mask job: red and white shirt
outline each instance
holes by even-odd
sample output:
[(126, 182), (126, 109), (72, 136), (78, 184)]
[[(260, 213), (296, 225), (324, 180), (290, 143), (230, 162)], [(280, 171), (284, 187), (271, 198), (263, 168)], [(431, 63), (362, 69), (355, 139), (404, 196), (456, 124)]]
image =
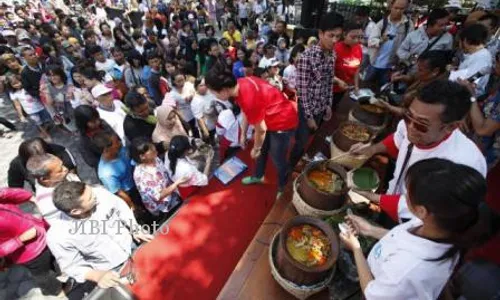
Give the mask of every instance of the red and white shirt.
[[(403, 179), (410, 166), (419, 161), (427, 159), (436, 158), (446, 159), (456, 163), (469, 166), (477, 170), (485, 177), (487, 173), (487, 166), (485, 158), (474, 142), (465, 136), (459, 129), (455, 129), (449, 136), (439, 143), (430, 147), (422, 147), (415, 145), (412, 152), (407, 165), (402, 175)], [(414, 217), (408, 209), (405, 196), (407, 192), (404, 183), (402, 179), (397, 187), (396, 184), (404, 162), (409, 144), (407, 129), (404, 121), (400, 121), (395, 133), (387, 137), (383, 142), (387, 149), (389, 154), (397, 159), (394, 173), (394, 177), (389, 183), (389, 187), (386, 195), (382, 195), (380, 202), (381, 209), (395, 220), (409, 219)]]

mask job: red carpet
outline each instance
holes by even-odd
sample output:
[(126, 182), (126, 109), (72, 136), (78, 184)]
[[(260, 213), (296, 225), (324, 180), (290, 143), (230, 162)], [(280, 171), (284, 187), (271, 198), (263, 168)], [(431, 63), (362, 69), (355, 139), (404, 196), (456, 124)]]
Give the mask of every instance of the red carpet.
[[(134, 257), (137, 281), (132, 287), (134, 293), (140, 300), (175, 299), (215, 299), (274, 203), (276, 191), (276, 174), (270, 160), (268, 161), (267, 184), (258, 186), (241, 186), (241, 175), (226, 187), (215, 178), (210, 181), (209, 185), (198, 191), (170, 222), (168, 234), (156, 237), (153, 241), (140, 248)], [(238, 156), (250, 167), (244, 176), (253, 171), (253, 164), (247, 149)]]

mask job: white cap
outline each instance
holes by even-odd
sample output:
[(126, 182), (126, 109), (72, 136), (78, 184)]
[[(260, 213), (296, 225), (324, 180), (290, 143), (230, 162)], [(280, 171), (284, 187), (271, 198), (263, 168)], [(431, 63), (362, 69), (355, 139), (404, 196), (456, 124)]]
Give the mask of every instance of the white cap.
[(3, 30), (2, 32), (2, 36), (5, 37), (11, 36), (16, 37), (16, 35), (14, 31), (12, 30)]
[(443, 7), (446, 8), (456, 8), (460, 9), (462, 8), (461, 1), (459, 0), (448, 0), (448, 3)]
[(97, 84), (91, 91), (92, 95), (94, 98), (98, 98), (98, 97), (109, 93), (112, 92), (112, 89), (107, 87), (103, 84)]

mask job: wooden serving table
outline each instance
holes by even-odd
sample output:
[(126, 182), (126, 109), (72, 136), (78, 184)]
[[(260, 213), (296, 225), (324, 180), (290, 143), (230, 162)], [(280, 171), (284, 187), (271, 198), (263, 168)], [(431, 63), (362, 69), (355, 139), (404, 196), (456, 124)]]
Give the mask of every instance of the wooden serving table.
[[(299, 173), (294, 173), (281, 199), (277, 200), (235, 268), (225, 285), (219, 294), (217, 299), (223, 300), (244, 299), (297, 299), (284, 290), (276, 281), (271, 274), (268, 255), (269, 245), (275, 233), (290, 219), (298, 214), (291, 202), (293, 194), (292, 183)], [(322, 126), (315, 136), (309, 148), (308, 154), (311, 158), (320, 150), (326, 157), (330, 157), (330, 146), (324, 139), (331, 135), (341, 122), (347, 120), (348, 112), (355, 103), (348, 99), (344, 98), (335, 114), (334, 118)], [(351, 285), (337, 289), (333, 297), (327, 289), (308, 298), (312, 300), (325, 299), (360, 299), (358, 284)], [(370, 166), (380, 170), (382, 166), (379, 161), (371, 161)], [(336, 280), (337, 274), (332, 281)]]

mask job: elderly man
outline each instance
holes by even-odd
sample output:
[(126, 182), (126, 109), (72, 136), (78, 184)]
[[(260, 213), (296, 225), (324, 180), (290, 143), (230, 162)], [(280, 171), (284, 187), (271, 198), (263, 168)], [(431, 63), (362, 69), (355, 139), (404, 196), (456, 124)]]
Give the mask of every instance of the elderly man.
[(76, 181), (81, 181), (76, 174), (70, 172), (63, 164), (60, 158), (51, 154), (43, 154), (31, 157), (27, 163), (27, 169), (36, 181), (35, 185), (36, 189), (36, 193), (35, 198), (38, 209), (46, 221), (50, 224), (55, 220), (60, 218), (61, 212), (53, 205), (53, 192), (56, 186), (65, 180)]
[(84, 293), (94, 288), (96, 284), (102, 288), (116, 286), (121, 280), (118, 273), (119, 269), (130, 259), (134, 245), (133, 239), (139, 242), (147, 242), (152, 240), (152, 236), (143, 232), (139, 226), (133, 214), (124, 201), (101, 187), (93, 187), (81, 182), (71, 182), (67, 181), (60, 184), (54, 191), (53, 201), (56, 208), (63, 212), (61, 219), (55, 221), (47, 233), (47, 243), (63, 272), (75, 280), (77, 284), (72, 293)]
[(370, 61), (371, 65), (367, 71), (365, 78), (366, 81), (376, 80), (380, 86), (388, 82), (391, 69), (397, 62), (396, 52), (399, 47), (408, 34), (413, 30), (414, 26), (411, 20), (406, 17), (404, 13), (408, 5), (408, 0), (394, 0), (391, 5), (390, 14), (378, 22), (371, 32), (368, 42), (368, 46), (370, 51)]

